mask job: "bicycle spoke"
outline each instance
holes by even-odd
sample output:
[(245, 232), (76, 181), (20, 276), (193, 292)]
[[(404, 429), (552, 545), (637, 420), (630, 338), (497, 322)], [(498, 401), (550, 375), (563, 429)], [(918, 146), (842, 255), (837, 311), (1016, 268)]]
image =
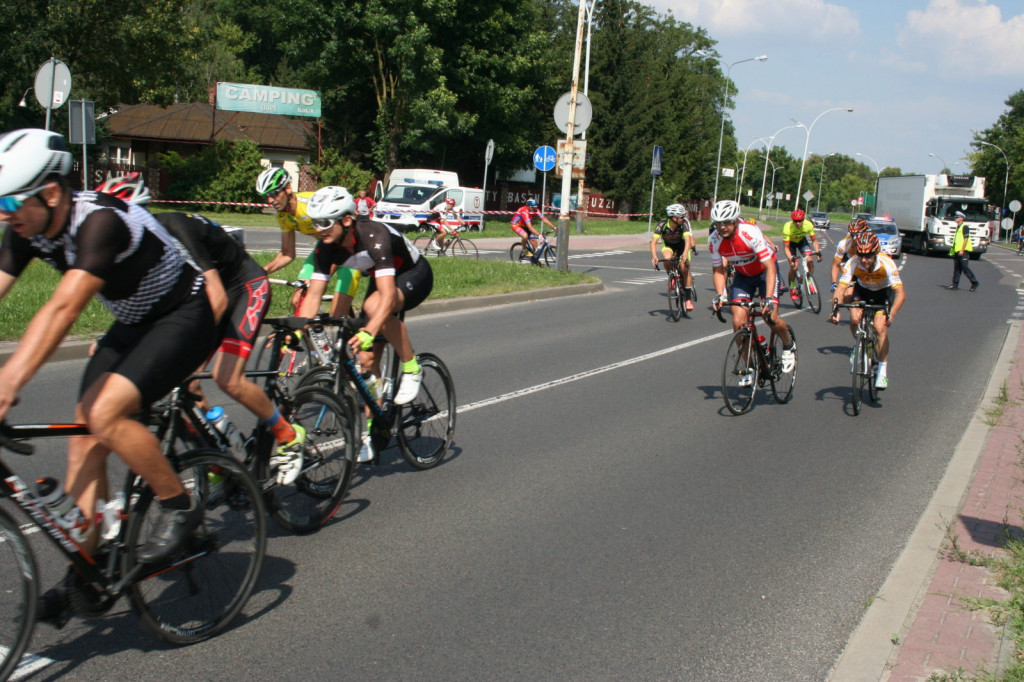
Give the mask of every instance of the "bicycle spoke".
[(742, 328), (731, 337), (724, 362), (722, 376), (722, 391), (726, 407), (732, 414), (740, 415), (749, 410), (752, 405), (759, 378), (759, 370), (751, 332)]

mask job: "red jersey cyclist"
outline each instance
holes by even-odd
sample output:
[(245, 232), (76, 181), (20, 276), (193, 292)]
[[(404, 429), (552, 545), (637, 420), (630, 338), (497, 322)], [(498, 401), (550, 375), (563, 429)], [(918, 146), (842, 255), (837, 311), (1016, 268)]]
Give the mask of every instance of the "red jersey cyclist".
[[(782, 363), (784, 373), (792, 372), (796, 362), (796, 345), (785, 322), (778, 313), (778, 274), (773, 247), (756, 225), (740, 221), (740, 205), (731, 199), (717, 202), (712, 208), (711, 218), (715, 231), (709, 239), (714, 288), (718, 295), (713, 304), (716, 311), (729, 301), (749, 301), (756, 295), (762, 299), (763, 319), (783, 341)], [(738, 331), (747, 323), (749, 309), (742, 306), (732, 306), (733, 329)], [(725, 292), (726, 275), (724, 263), (726, 257), (735, 269), (732, 291)]]
[(535, 263), (539, 262), (535, 254), (536, 249), (531, 245), (530, 240), (536, 238), (539, 242), (544, 237), (532, 227), (532, 218), (537, 217), (554, 230), (555, 226), (549, 221), (537, 207), (537, 202), (533, 199), (528, 199), (525, 205), (519, 208), (512, 216), (511, 227), (520, 237), (524, 253), (531, 253), (531, 260)]
[(685, 301), (685, 310), (693, 310), (693, 279), (689, 264), (694, 248), (694, 239), (691, 233), (691, 226), (686, 216), (686, 210), (683, 205), (676, 203), (669, 205), (666, 209), (667, 218), (659, 223), (654, 230), (650, 244), (652, 265), (657, 268), (659, 260), (656, 251), (656, 245), (660, 237), (665, 242), (661, 252), (662, 259), (679, 258), (678, 266), (667, 263), (666, 268), (667, 272), (678, 267), (685, 285), (690, 292)]
[(790, 292), (793, 301), (797, 300), (798, 295), (794, 288), (795, 284), (794, 277), (798, 258), (806, 258), (807, 270), (812, 275), (814, 271), (814, 261), (810, 258), (812, 251), (820, 262), (822, 258), (813, 222), (805, 219), (805, 212), (801, 209), (796, 209), (791, 214), (791, 220), (784, 224), (782, 233), (784, 253), (789, 263), (789, 272), (788, 276)]
[[(833, 298), (833, 314), (828, 318), (834, 325), (839, 323), (839, 315), (836, 303), (849, 303), (852, 299), (870, 304), (888, 306), (892, 295), (892, 302), (887, 317), (882, 310), (875, 313), (873, 324), (877, 337), (877, 348), (879, 361), (876, 387), (880, 390), (888, 387), (887, 366), (890, 345), (887, 330), (905, 301), (905, 291), (896, 264), (888, 255), (881, 253), (878, 237), (873, 232), (863, 232), (856, 237), (856, 255), (845, 264)], [(851, 308), (850, 330), (854, 336), (863, 314), (863, 310)], [(851, 366), (854, 357), (851, 352)]]
[(831, 291), (835, 291), (839, 277), (842, 271), (842, 267), (855, 253), (855, 240), (857, 235), (864, 232), (868, 229), (867, 221), (860, 219), (851, 222), (848, 229), (848, 235), (839, 241), (836, 250), (831, 267), (831, 272), (830, 276), (831, 284)]

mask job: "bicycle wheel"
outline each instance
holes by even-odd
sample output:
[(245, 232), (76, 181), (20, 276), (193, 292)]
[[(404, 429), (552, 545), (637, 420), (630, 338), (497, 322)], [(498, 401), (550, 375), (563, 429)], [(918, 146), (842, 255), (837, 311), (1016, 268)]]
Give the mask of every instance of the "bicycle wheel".
[(542, 261), (545, 266), (550, 268), (555, 266), (557, 261), (557, 250), (555, 246), (549, 244), (544, 250), (543, 261)]
[(446, 250), (449, 256), (463, 258), (478, 259), (479, 255), (477, 246), (468, 238), (459, 237), (447, 245)]
[(798, 273), (793, 287), (791, 287), (791, 292), (797, 295), (793, 298), (794, 306), (798, 309), (803, 309), (804, 293), (804, 283), (801, 275)]
[(865, 376), (865, 350), (863, 340), (858, 340), (855, 345), (853, 353), (853, 366), (851, 371), (852, 381), (852, 406), (854, 415), (859, 415), (862, 403), (862, 392)]
[(279, 374), (278, 381), (282, 382), (289, 389), (295, 388), (299, 383), (303, 374), (310, 368), (310, 354), (303, 343), (298, 351), (282, 347), (277, 359), (272, 357), (276, 332), (270, 332), (259, 340), (253, 348), (257, 348), (255, 363), (251, 365), (252, 369), (261, 371), (276, 370)]
[(877, 404), (879, 396), (879, 390), (876, 385), (878, 370), (878, 362), (876, 345), (872, 338), (867, 343), (865, 356), (866, 360), (866, 379), (869, 397), (872, 403)]
[(431, 251), (435, 255), (440, 255), (440, 252), (435, 249), (431, 248), (432, 239), (432, 235), (428, 234), (422, 234), (414, 239), (413, 244), (419, 251), (425, 255), (430, 255)]
[(680, 297), (680, 292), (677, 278), (670, 278), (667, 297), (669, 312), (669, 318), (674, 322), (679, 321), (682, 311), (683, 303)]
[(819, 314), (821, 310), (821, 297), (820, 292), (813, 274), (808, 272), (805, 277), (804, 284), (806, 299), (810, 308), (815, 314)]
[(285, 417), (289, 422), (301, 425), (306, 431), (306, 441), (303, 452), (302, 472), (293, 485), (275, 485), (271, 482), (276, 473), (270, 469), (270, 457), (277, 445), (271, 441), (259, 460), (257, 476), (265, 488), (268, 508), (276, 522), (285, 529), (298, 534), (311, 532), (318, 529), (336, 513), (350, 484), (355, 462), (357, 435), (354, 425), (355, 416), (345, 402), (328, 390), (315, 386), (308, 386), (295, 391), (290, 411)]
[(751, 332), (747, 329), (741, 329), (731, 337), (722, 371), (722, 390), (726, 407), (733, 415), (742, 415), (751, 408), (759, 379), (759, 364)]
[[(241, 463), (216, 450), (191, 450), (176, 458), (175, 466), (186, 489), (205, 510), (203, 523), (178, 552), (163, 563), (145, 567), (128, 590), (131, 605), (146, 629), (157, 638), (178, 645), (192, 644), (212, 637), (224, 630), (243, 608), (253, 589), (264, 560), (266, 545), (266, 520), (261, 491), (252, 476)], [(129, 515), (122, 571), (124, 575), (137, 570), (136, 552), (151, 532), (156, 512), (152, 490), (143, 484), (139, 488)]]
[[(771, 350), (772, 358), (770, 370), (770, 379), (772, 394), (777, 403), (784, 404), (790, 401), (797, 376), (798, 358), (790, 372), (784, 372), (782, 366), (782, 360), (783, 344), (781, 338), (772, 332)], [(795, 333), (790, 325), (789, 331), (795, 344)], [(794, 345), (794, 355), (798, 354)]]
[(454, 384), (448, 369), (440, 359), (432, 354), (424, 353), (417, 356), (423, 374), (423, 380), (418, 394), (413, 401), (399, 408), (397, 416), (397, 436), (402, 455), (412, 467), (422, 470), (434, 467), (441, 461), (453, 438), (456, 416), (456, 402)]
[(28, 542), (20, 530), (17, 521), (0, 508), (0, 680), (8, 679), (20, 662), (31, 638), (35, 622), (38, 599), (38, 570)]
[(515, 263), (527, 263), (530, 261), (529, 257), (524, 255), (522, 244), (516, 241), (509, 249), (509, 256), (511, 261)]

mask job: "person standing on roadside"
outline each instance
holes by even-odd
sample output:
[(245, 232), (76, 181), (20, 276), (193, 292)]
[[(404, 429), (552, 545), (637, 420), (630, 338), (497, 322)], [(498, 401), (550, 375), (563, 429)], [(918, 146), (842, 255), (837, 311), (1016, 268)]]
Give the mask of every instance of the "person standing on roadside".
[(355, 200), (356, 208), (356, 213), (357, 219), (371, 218), (373, 209), (377, 203), (373, 199), (368, 197), (365, 190), (360, 190)]
[(973, 250), (973, 246), (965, 224), (965, 214), (957, 210), (954, 215), (957, 226), (950, 254), (954, 260), (954, 271), (951, 285), (945, 288), (949, 290), (958, 290), (961, 274), (966, 275), (967, 279), (971, 282), (970, 291), (976, 291), (980, 284), (970, 268), (969, 263), (970, 254)]

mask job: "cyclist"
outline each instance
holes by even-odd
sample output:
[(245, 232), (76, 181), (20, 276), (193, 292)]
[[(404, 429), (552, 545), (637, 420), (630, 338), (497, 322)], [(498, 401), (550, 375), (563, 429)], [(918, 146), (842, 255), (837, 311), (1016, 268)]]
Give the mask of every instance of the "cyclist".
[[(317, 233), (307, 213), (308, 203), (314, 192), (295, 193), (291, 186), (292, 179), (288, 172), (280, 168), (267, 168), (257, 177), (256, 190), (276, 211), (276, 218), (281, 231), (281, 250), (264, 268), (267, 274), (271, 274), (287, 266), (296, 257), (296, 231), (315, 238)], [(333, 307), (348, 312), (358, 287), (360, 275), (359, 271), (343, 268), (339, 268), (335, 282)], [(308, 282), (313, 271), (311, 252), (300, 270), (297, 279)], [(297, 309), (303, 297), (302, 290), (296, 290), (291, 301), (293, 309)]]
[(1017, 255), (1021, 255), (1024, 251), (1024, 224), (1017, 229), (1015, 236), (1015, 240), (1017, 243)]
[[(57, 347), (90, 299), (95, 295), (116, 318), (86, 365), (74, 417), (88, 426), (91, 436), (70, 440), (66, 488), (88, 519), (95, 518), (96, 498), (109, 499), (106, 477), (106, 457), (112, 449), (150, 485), (158, 500), (159, 513), (149, 539), (137, 555), (141, 562), (154, 563), (168, 558), (202, 522), (203, 510), (186, 492), (151, 430), (131, 417), (179, 384), (217, 346), (217, 319), (208, 299), (202, 274), (185, 257), (179, 243), (145, 209), (93, 191), (71, 191), (66, 178), (73, 162), (62, 135), (39, 129), (21, 129), (0, 136), (0, 221), (9, 223), (0, 248), (0, 298), (6, 295), (34, 257), (45, 261), (63, 274), (54, 292), (29, 323), (18, 349), (0, 371), (0, 420), (7, 414), (21, 389)], [(44, 611), (64, 609), (59, 596), (47, 593)], [(96, 533), (91, 533), (83, 546), (88, 552), (96, 548)]]
[[(788, 326), (778, 313), (778, 271), (774, 249), (756, 225), (741, 221), (739, 204), (732, 200), (722, 200), (713, 205), (710, 217), (716, 232), (709, 237), (709, 248), (713, 270), (713, 282), (717, 297), (712, 306), (717, 312), (729, 301), (749, 301), (756, 295), (762, 299), (763, 319), (783, 341), (782, 363), (784, 372), (788, 373), (794, 370), (796, 345), (789, 332)], [(733, 329), (739, 331), (747, 322), (749, 310), (742, 306), (732, 306)], [(735, 268), (732, 291), (725, 292), (726, 276), (724, 262), (725, 257)]]
[[(674, 203), (666, 208), (667, 218), (659, 222), (654, 230), (650, 244), (652, 263), (654, 267), (658, 267), (658, 259), (656, 247), (659, 238), (665, 242), (662, 251), (662, 259), (679, 257), (678, 267), (684, 279), (684, 284), (690, 291), (690, 295), (685, 302), (685, 310), (693, 310), (693, 279), (689, 264), (694, 244), (690, 223), (686, 216), (686, 209), (682, 204)], [(666, 264), (667, 272), (677, 266), (670, 264)]]
[(813, 243), (813, 253), (820, 262), (822, 258), (813, 222), (805, 219), (805, 212), (801, 209), (796, 209), (791, 214), (791, 220), (784, 224), (782, 233), (784, 253), (789, 263), (789, 271), (788, 278), (791, 297), (795, 302), (798, 298), (798, 294), (795, 290), (795, 283), (794, 279), (798, 256), (806, 259), (807, 269), (811, 275), (814, 271), (814, 263), (810, 257)]
[[(200, 215), (173, 212), (158, 214), (156, 218), (186, 249), (199, 266), (207, 282), (206, 291), (214, 310), (225, 310), (221, 323), (221, 342), (213, 362), (213, 377), (220, 388), (258, 417), (278, 440), (278, 452), (271, 460), (279, 484), (288, 485), (296, 481), (302, 466), (302, 447), (306, 435), (303, 427), (286, 421), (263, 390), (244, 376), (245, 366), (271, 299), (267, 275), (261, 266), (251, 258), (239, 242), (226, 233), (219, 225)], [(140, 175), (133, 174), (108, 180), (96, 190), (139, 205), (148, 203), (150, 194)]]
[[(393, 347), (402, 366), (402, 372), (394, 399), (396, 405), (406, 404), (417, 396), (422, 379), (422, 373), (413, 350), (406, 326), (397, 314), (415, 308), (430, 294), (433, 284), (433, 273), (427, 261), (403, 235), (389, 225), (375, 221), (355, 219), (355, 204), (348, 189), (329, 185), (317, 191), (310, 200), (309, 213), (318, 231), (319, 242), (315, 252), (314, 268), (308, 296), (299, 309), (299, 317), (312, 317), (316, 311), (316, 301), (325, 288), (332, 270), (338, 267), (352, 267), (373, 274), (363, 305), (364, 326), (350, 340), (353, 350), (367, 352), (359, 358), (362, 366), (379, 378), (380, 345), (374, 347), (377, 336), (382, 334)], [(375, 459), (367, 425), (358, 461), (369, 461)]]
[(536, 200), (531, 198), (513, 214), (510, 226), (520, 237), (524, 253), (530, 254), (531, 260), (535, 263), (539, 262), (529, 241), (534, 236), (538, 241), (538, 246), (543, 236), (532, 227), (532, 218), (537, 217), (554, 230), (555, 226), (548, 220), (538, 208)]
[(452, 197), (448, 197), (443, 204), (436, 206), (431, 216), (432, 218), (436, 213), (437, 217), (431, 224), (435, 227), (435, 238), (440, 254), (444, 254), (445, 242), (446, 236), (453, 234), (454, 230), (463, 224), (455, 209), (456, 200)]
[[(838, 303), (847, 303), (854, 299), (869, 304), (890, 306), (887, 317), (883, 311), (877, 311), (872, 321), (878, 340), (877, 348), (879, 361), (876, 387), (881, 390), (888, 387), (887, 366), (890, 345), (887, 329), (906, 300), (905, 291), (895, 262), (887, 255), (880, 252), (880, 244), (876, 234), (869, 232), (864, 232), (856, 236), (855, 254), (845, 265), (833, 298), (833, 306)], [(855, 335), (863, 314), (863, 310), (851, 308), (850, 331)], [(828, 319), (834, 324), (839, 324), (839, 315), (837, 310)], [(853, 362), (853, 356), (851, 352), (851, 367)]]
[(838, 242), (836, 250), (831, 267), (830, 278), (831, 282), (830, 289), (833, 293), (836, 288), (839, 277), (842, 271), (842, 267), (855, 252), (855, 239), (857, 235), (867, 231), (868, 227), (867, 221), (863, 219), (859, 219), (851, 222), (848, 228), (848, 235)]

